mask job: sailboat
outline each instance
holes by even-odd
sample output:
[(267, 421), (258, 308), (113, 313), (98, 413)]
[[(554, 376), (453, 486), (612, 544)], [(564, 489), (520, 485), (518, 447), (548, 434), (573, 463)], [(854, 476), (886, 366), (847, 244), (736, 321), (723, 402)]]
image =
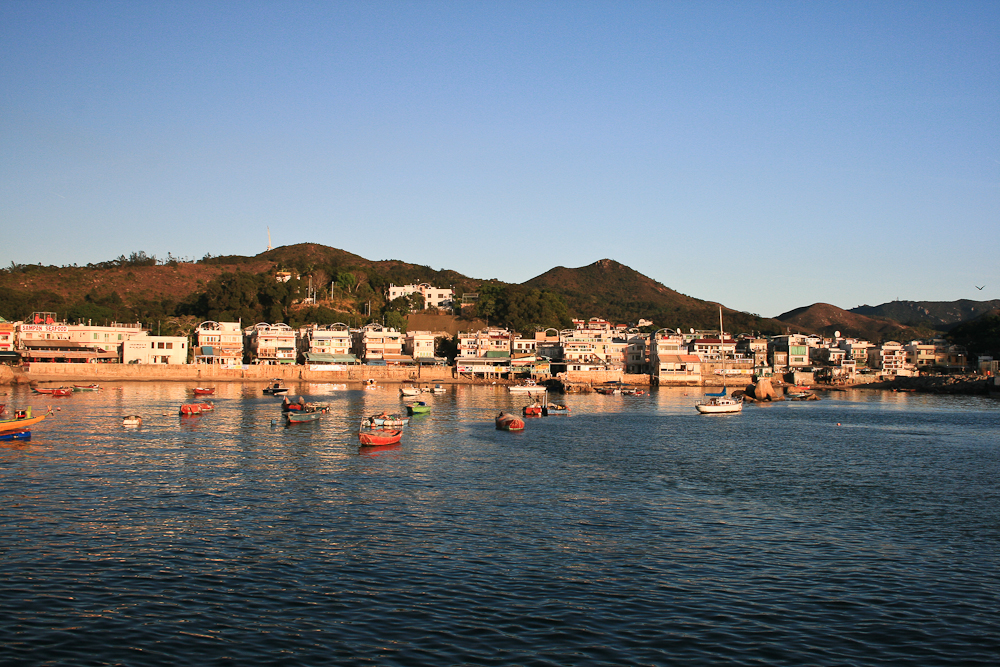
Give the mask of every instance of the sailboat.
[(698, 403), (694, 406), (700, 414), (734, 413), (742, 411), (743, 404), (742, 397), (738, 398), (727, 397), (725, 356), (724, 347), (724, 335), (721, 304), (719, 308), (720, 318), (720, 353), (723, 361), (722, 365), (723, 387), (722, 391), (717, 393), (704, 393), (709, 399)]

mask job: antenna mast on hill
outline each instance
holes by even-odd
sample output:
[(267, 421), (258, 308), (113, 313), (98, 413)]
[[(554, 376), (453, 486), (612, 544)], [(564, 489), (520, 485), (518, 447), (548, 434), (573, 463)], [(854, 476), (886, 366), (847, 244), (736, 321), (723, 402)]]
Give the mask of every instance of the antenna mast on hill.
[(268, 243), (267, 250), (268, 251), (272, 250), (272, 246), (269, 228), (269, 225), (267, 228)]

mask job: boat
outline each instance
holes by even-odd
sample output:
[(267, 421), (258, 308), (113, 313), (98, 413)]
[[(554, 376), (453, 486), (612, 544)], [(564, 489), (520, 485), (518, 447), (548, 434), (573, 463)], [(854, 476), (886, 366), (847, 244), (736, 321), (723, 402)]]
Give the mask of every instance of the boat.
[(538, 417), (543, 416), (544, 412), (543, 406), (536, 402), (535, 403), (522, 407), (522, 416), (536, 416)]
[(423, 390), (419, 388), (410, 386), (412, 387), (400, 387), (400, 395), (409, 397), (416, 396), (423, 392)]
[(515, 431), (519, 431), (524, 429), (525, 425), (524, 421), (516, 416), (506, 412), (500, 412), (495, 420), (496, 429), (500, 430)]
[(359, 439), (361, 446), (382, 446), (399, 444), (401, 439), (402, 431), (390, 429), (378, 429), (369, 431), (359, 431)]
[(723, 349), (724, 334), (721, 305), (719, 308), (720, 322), (720, 353), (722, 357), (722, 366), (723, 388), (721, 392), (704, 394), (709, 399), (695, 404), (695, 408), (701, 414), (710, 414), (733, 413), (741, 412), (743, 408), (743, 402), (742, 397), (734, 398), (726, 396), (727, 392), (725, 366), (725, 353)]
[(73, 385), (73, 391), (79, 392), (90, 391), (97, 391), (101, 388), (97, 383), (93, 383), (88, 385)]
[(432, 393), (445, 393), (446, 389), (440, 384), (436, 384), (431, 390)]
[(196, 387), (192, 389), (195, 396), (204, 395), (213, 395), (217, 389), (214, 387)]
[(720, 397), (712, 397), (707, 400), (696, 404), (697, 411), (702, 414), (731, 413), (741, 412), (743, 405), (742, 398)]
[(543, 394), (548, 390), (543, 386), (538, 385), (534, 380), (526, 380), (523, 384), (517, 385), (508, 385), (508, 391), (513, 393)]
[(122, 427), (138, 427), (142, 425), (142, 420), (141, 416), (137, 415), (127, 415), (122, 418)]
[(365, 389), (377, 389), (376, 380), (372, 378), (369, 378), (369, 379), (365, 381), (364, 386)]
[(200, 415), (203, 411), (203, 403), (191, 403), (187, 404), (184, 404), (180, 407), (179, 412), (182, 415)]
[(286, 419), (289, 424), (309, 422), (314, 421), (318, 421), (326, 411), (324, 410), (318, 410), (314, 411), (290, 411), (285, 414)]
[(31, 439), (31, 434), (30, 430), (25, 429), (21, 430), (17, 430), (2, 432), (0, 432), (0, 441), (12, 441), (16, 440), (21, 441), (26, 441)]
[(281, 385), (281, 380), (276, 378), (272, 380), (272, 386), (265, 387), (262, 391), (266, 395), (279, 395), (284, 394), (288, 392), (288, 388)]
[(59, 397), (70, 396), (73, 392), (73, 388), (69, 387), (47, 388), (36, 388), (33, 390), (38, 393)]
[(601, 386), (594, 389), (595, 392), (604, 395), (618, 395), (622, 393), (622, 389), (618, 386)]
[(642, 389), (634, 387), (626, 387), (621, 390), (622, 395), (639, 396), (643, 396), (646, 392)]
[(387, 415), (383, 414), (369, 417), (362, 421), (362, 427), (369, 428), (374, 428), (378, 426), (389, 426), (396, 427), (408, 424), (409, 419), (398, 414)]
[(10, 419), (0, 420), (0, 434), (5, 433), (26, 430), (28, 427), (38, 423), (45, 419), (45, 415), (34, 417), (32, 415), (32, 409), (29, 407), (24, 409), (16, 410), (14, 418)]
[(547, 404), (543, 410), (543, 414), (550, 415), (569, 414), (570, 410), (568, 406), (560, 404)]
[(407, 414), (409, 415), (430, 413), (430, 407), (424, 401), (419, 401), (406, 405)]
[(198, 404), (199, 406), (200, 404), (202, 412), (210, 411), (214, 410), (214, 404), (213, 404), (209, 402), (203, 402)]

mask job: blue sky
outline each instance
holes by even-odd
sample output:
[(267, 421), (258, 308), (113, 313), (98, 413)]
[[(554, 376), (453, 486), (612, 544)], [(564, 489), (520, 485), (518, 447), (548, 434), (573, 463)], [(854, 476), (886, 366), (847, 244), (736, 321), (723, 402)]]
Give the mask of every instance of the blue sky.
[(1000, 299), (1000, 2), (654, 2), (216, 2), (7, 2), (0, 11), (0, 263), (86, 264), (141, 250), (159, 257), (259, 253), (266, 248), (268, 226), (275, 246), (314, 241), (373, 259), (396, 259), (519, 283), (556, 266), (581, 267), (607, 256), (686, 294), (768, 317), (819, 301), (845, 308), (901, 300)]

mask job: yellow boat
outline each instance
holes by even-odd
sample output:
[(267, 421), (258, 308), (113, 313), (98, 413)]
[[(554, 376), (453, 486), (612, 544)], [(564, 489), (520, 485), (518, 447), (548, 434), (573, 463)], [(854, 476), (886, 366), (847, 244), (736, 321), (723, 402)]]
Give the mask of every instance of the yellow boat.
[(45, 419), (45, 415), (34, 417), (31, 416), (31, 408), (27, 408), (23, 410), (15, 410), (15, 419), (0, 420), (0, 433), (11, 431), (23, 430)]

